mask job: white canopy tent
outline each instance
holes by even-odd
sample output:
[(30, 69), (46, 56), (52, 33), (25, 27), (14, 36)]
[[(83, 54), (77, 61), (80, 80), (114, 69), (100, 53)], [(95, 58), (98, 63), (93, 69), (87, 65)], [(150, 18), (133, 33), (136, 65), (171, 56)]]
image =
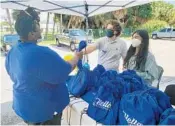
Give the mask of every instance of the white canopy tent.
[(23, 10), (27, 7), (29, 6), (34, 8), (38, 11), (43, 12), (48, 12), (64, 14), (72, 15), (81, 16), (86, 18), (86, 28), (88, 28), (88, 17), (104, 13), (131, 7), (135, 6), (149, 3), (158, 0), (1, 0), (1, 7), (7, 9), (7, 8), (10, 9)]
[(22, 10), (26, 9), (27, 6), (30, 6), (36, 8), (36, 10), (43, 12), (49, 12), (65, 14), (80, 16), (88, 16), (88, 17), (112, 11), (118, 10), (123, 8), (127, 8), (135, 6), (144, 4), (149, 3), (156, 0), (1, 0), (1, 6), (2, 8), (6, 8), (13, 9)]

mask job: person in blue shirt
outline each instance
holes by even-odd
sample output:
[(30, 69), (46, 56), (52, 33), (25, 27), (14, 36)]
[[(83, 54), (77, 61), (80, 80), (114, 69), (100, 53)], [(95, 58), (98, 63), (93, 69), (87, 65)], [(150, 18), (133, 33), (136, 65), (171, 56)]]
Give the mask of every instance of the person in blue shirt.
[(56, 125), (61, 125), (61, 118), (63, 109), (69, 104), (69, 97), (67, 88), (65, 82), (68, 77), (69, 73), (74, 69), (78, 61), (78, 60), (82, 58), (82, 54), (77, 52), (72, 60), (67, 62), (62, 59), (58, 54), (47, 47), (37, 45), (37, 40), (41, 38), (41, 33), (39, 23), (39, 17), (36, 11), (32, 8), (28, 8), (24, 11), (20, 11), (15, 24), (15, 29), (20, 37), (20, 41), (10, 50), (6, 58), (6, 69), (10, 77), (13, 82), (13, 108), (17, 115), (21, 117), (27, 124)]

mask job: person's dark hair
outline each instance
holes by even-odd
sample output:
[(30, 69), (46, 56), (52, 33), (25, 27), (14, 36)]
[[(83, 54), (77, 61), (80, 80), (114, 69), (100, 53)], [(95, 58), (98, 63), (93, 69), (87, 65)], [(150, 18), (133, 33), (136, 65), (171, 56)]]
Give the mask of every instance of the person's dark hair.
[(27, 12), (32, 16), (33, 20), (37, 20), (35, 21), (40, 22), (40, 18), (38, 14), (40, 13), (36, 12), (34, 8), (30, 7), (28, 7), (25, 11)]
[(26, 39), (28, 38), (28, 34), (33, 31), (35, 31), (36, 27), (36, 24), (39, 24), (39, 17), (37, 13), (33, 8), (30, 7), (28, 8), (24, 11), (22, 10), (17, 17), (17, 19), (15, 23), (15, 29), (18, 34), (21, 38)]
[[(140, 49), (136, 58), (136, 69), (140, 69), (138, 70), (144, 71), (145, 67), (145, 65), (147, 58), (149, 46), (149, 36), (147, 31), (145, 30), (139, 30), (135, 31), (132, 35), (132, 36), (136, 33), (141, 36), (142, 40), (142, 42), (140, 46)], [(133, 55), (135, 55), (136, 48), (131, 45), (127, 53), (126, 57), (124, 61), (124, 65), (126, 68), (128, 64), (130, 59)]]
[(175, 91), (174, 93), (175, 89), (175, 85), (171, 84), (172, 85), (168, 85), (165, 90), (164, 93), (165, 93), (170, 97), (170, 101), (172, 105), (175, 105)]
[(117, 31), (118, 32), (116, 36), (119, 36), (121, 34), (122, 30), (122, 28), (120, 24), (117, 20), (108, 20), (106, 24), (106, 27), (109, 23), (110, 24), (113, 26), (114, 31)]

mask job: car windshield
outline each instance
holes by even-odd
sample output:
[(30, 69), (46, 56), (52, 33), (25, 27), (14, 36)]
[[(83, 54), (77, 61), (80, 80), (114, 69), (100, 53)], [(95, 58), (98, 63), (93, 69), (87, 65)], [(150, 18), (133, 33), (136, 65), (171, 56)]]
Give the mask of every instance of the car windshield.
[(166, 32), (166, 29), (161, 29), (160, 32)]
[(85, 31), (81, 30), (70, 30), (70, 35), (75, 36), (86, 36), (86, 35)]

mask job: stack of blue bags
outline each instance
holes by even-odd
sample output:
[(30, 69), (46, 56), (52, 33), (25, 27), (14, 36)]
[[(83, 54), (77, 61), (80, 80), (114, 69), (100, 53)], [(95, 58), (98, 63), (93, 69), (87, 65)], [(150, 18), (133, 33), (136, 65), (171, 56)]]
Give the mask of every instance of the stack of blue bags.
[(169, 97), (161, 91), (155, 88), (149, 86), (142, 78), (137, 75), (135, 71), (128, 70), (123, 72), (119, 74), (115, 71), (111, 70), (106, 72), (102, 65), (98, 65), (95, 69), (91, 71), (85, 67), (79, 70), (78, 74), (68, 81), (68, 89), (70, 93), (76, 97), (80, 97), (89, 103), (89, 108), (88, 106), (87, 114), (96, 121), (105, 125), (151, 125), (164, 124), (162, 125), (169, 124), (175, 124), (175, 110), (171, 106)]
[(122, 73), (118, 73), (112, 70), (106, 71), (103, 66), (99, 65), (92, 70), (82, 65), (82, 62), (80, 61), (78, 66), (79, 70), (77, 75), (70, 77), (67, 81), (67, 86), (70, 93), (76, 97), (80, 97), (89, 103), (89, 108), (88, 106), (87, 114), (96, 121), (105, 125), (171, 125), (175, 124), (175, 110), (171, 106), (169, 97), (161, 91), (155, 88), (149, 86), (141, 77), (137, 75), (135, 71), (127, 70)]

